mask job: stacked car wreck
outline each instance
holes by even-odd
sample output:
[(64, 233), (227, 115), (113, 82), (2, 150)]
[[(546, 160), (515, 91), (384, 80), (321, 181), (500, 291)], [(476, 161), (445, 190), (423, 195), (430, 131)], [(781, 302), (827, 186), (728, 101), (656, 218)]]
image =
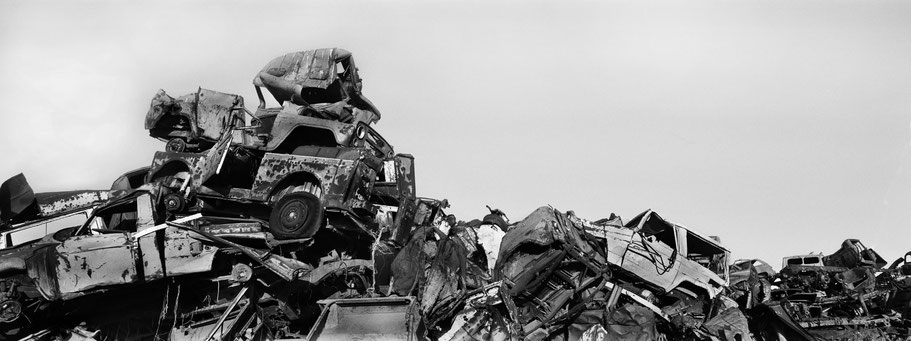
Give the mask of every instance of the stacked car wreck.
[[(204, 89), (175, 97), (162, 90), (154, 95), (144, 121), (150, 136), (165, 142), (148, 166), (124, 173), (109, 190), (34, 194), (21, 174), (0, 186), (0, 243), (0, 339), (49, 340), (390, 340), (789, 340), (899, 338), (908, 335), (903, 315), (911, 305), (911, 271), (904, 258), (889, 266), (872, 250), (851, 238), (834, 254), (789, 257), (778, 274), (760, 260), (733, 261), (718, 239), (669, 221), (650, 209), (627, 221), (615, 215), (592, 221), (546, 206), (511, 224), (505, 213), (492, 207), (484, 218), (464, 222), (444, 212), (449, 202), (416, 196), (414, 156), (398, 153), (375, 129), (382, 115), (365, 96), (352, 54), (342, 49), (320, 49), (287, 54), (270, 61), (253, 79), (259, 105), (251, 112), (241, 96)], [(269, 95), (280, 105), (266, 106)]]

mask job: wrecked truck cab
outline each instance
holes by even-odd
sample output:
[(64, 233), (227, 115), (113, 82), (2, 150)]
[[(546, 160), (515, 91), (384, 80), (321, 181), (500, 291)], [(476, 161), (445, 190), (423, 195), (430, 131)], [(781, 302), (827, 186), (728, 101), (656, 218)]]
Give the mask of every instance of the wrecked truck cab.
[(145, 127), (151, 137), (167, 142), (166, 150), (176, 152), (205, 150), (212, 146), (220, 137), (223, 131), (233, 128), (244, 127), (246, 115), (250, 115), (244, 106), (243, 97), (200, 88), (196, 92), (176, 98), (171, 97), (163, 90), (159, 90), (153, 98), (145, 120)]
[(823, 262), (823, 256), (821, 253), (817, 254), (809, 253), (811, 254), (789, 256), (783, 257), (782, 262), (782, 269), (790, 267), (798, 267), (802, 266), (809, 267), (821, 267), (826, 265)]
[(728, 284), (729, 272), (728, 260), (730, 252), (713, 239), (699, 234), (683, 226), (665, 220), (653, 211), (649, 210), (634, 218), (622, 227), (613, 225), (589, 225), (594, 236), (608, 239), (609, 244), (616, 245), (608, 251), (608, 262), (641, 279), (660, 291), (668, 293), (675, 290), (693, 297), (703, 295), (712, 298), (721, 293)]
[(267, 152), (286, 153), (292, 153), (300, 146), (335, 147), (344, 148), (369, 147), (373, 145), (379, 146), (378, 157), (392, 157), (391, 149), (383, 146), (388, 144), (370, 125), (370, 121), (358, 116), (350, 122), (346, 122), (320, 117), (307, 116), (303, 107), (286, 101), (282, 107), (257, 109), (255, 116), (257, 120), (257, 125), (245, 130), (243, 134), (234, 137), (234, 143), (242, 145), (248, 148)]
[[(210, 149), (204, 153), (156, 152), (146, 182), (162, 183), (173, 193), (164, 196), (165, 208), (174, 213), (198, 211), (219, 214), (251, 216), (269, 220), (272, 234), (281, 239), (309, 238), (314, 235), (327, 218), (338, 223), (338, 227), (362, 229), (362, 220), (368, 220), (372, 206), (369, 201), (372, 188), (383, 168), (384, 160), (393, 157), (392, 147), (369, 126), (360, 125), (358, 130), (351, 124), (349, 129), (342, 131), (349, 145), (338, 145), (335, 136), (326, 141), (314, 141), (313, 135), (302, 133), (291, 139), (287, 139), (273, 152), (232, 144), (233, 136), (227, 133)], [(301, 118), (321, 121), (328, 124), (332, 121), (302, 117)]]

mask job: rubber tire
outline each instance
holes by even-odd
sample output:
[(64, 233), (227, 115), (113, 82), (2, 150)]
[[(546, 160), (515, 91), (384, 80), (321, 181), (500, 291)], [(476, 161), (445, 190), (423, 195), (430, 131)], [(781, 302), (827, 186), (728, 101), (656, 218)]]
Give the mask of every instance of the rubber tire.
[(274, 236), (278, 239), (293, 239), (308, 238), (313, 236), (317, 232), (323, 221), (323, 210), (321, 206), (319, 198), (312, 194), (307, 192), (294, 192), (285, 195), (274, 205), (271, 212), (269, 221), (271, 230)]

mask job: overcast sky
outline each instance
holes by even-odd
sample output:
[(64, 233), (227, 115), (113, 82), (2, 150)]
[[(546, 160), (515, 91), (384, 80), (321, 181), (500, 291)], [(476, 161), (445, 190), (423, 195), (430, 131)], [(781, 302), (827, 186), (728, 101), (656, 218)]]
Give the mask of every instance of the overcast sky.
[(153, 152), (165, 147), (142, 128), (151, 97), (161, 88), (176, 97), (203, 88), (242, 95), (255, 108), (252, 78), (270, 59), (288, 52), (337, 46), (352, 51), (364, 80), (364, 92), (384, 114), (376, 127), (398, 151), (416, 156), (418, 195), (451, 200), (450, 211), (466, 221), (484, 215), (486, 204), (502, 209), (515, 221), (539, 206), (549, 204), (593, 220), (616, 213), (627, 219), (651, 207), (668, 219), (709, 235), (719, 235), (736, 258), (761, 258), (778, 268), (782, 256), (811, 252), (833, 253), (845, 238), (859, 238), (891, 261), (911, 248), (911, 1), (822, 1), (626, 2), (580, 1), (448, 2), (407, 1), (171, 2), (160, 3), (0, 1), (0, 156), (0, 177), (7, 178), (23, 171), (36, 191), (106, 188), (121, 173), (150, 164)]

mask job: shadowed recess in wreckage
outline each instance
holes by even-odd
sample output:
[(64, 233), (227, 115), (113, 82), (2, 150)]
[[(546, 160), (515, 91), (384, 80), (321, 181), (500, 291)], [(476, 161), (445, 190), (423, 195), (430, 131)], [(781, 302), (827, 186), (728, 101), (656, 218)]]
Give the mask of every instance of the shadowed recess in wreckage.
[[(732, 260), (720, 240), (668, 221), (650, 209), (626, 222), (616, 215), (592, 221), (546, 206), (513, 223), (497, 208), (481, 219), (462, 221), (445, 213), (448, 201), (417, 197), (413, 156), (398, 153), (375, 129), (381, 113), (363, 94), (363, 85), (350, 52), (332, 48), (290, 53), (270, 61), (253, 79), (259, 105), (250, 112), (241, 96), (204, 89), (174, 98), (162, 90), (154, 95), (144, 123), (151, 136), (166, 143), (148, 165), (122, 174), (108, 190), (34, 194), (21, 173), (0, 185), (0, 339), (49, 340), (804, 340), (908, 339), (905, 315), (911, 306), (911, 253), (889, 265), (857, 239), (847, 239), (835, 253), (786, 256), (779, 272), (760, 259)], [(281, 106), (267, 107), (263, 87)]]

